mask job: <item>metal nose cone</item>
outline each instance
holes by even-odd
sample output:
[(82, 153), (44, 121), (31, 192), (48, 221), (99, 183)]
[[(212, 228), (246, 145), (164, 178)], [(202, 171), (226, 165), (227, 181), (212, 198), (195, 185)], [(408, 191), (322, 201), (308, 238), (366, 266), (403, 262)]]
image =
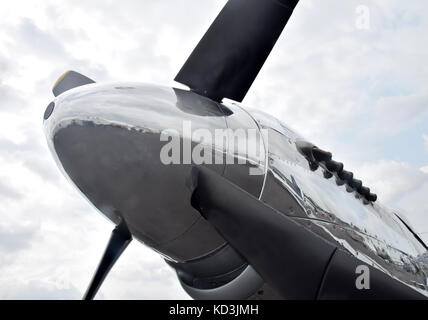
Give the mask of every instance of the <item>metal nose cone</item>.
[[(186, 261), (203, 256), (222, 246), (225, 242), (211, 226), (190, 205), (191, 190), (185, 185), (193, 165), (189, 164), (166, 165), (161, 161), (160, 154), (166, 142), (160, 140), (163, 130), (181, 129), (183, 120), (187, 120), (196, 125), (207, 128), (224, 126), (225, 120), (218, 115), (201, 115), (189, 112), (183, 106), (173, 89), (152, 86), (130, 85), (96, 85), (87, 88), (83, 87), (64, 94), (57, 98), (55, 112), (45, 123), (47, 133), (51, 148), (65, 173), (92, 204), (113, 222), (118, 223), (121, 217), (125, 220), (133, 236), (164, 255), (178, 261)], [(212, 168), (221, 172), (223, 168)]]

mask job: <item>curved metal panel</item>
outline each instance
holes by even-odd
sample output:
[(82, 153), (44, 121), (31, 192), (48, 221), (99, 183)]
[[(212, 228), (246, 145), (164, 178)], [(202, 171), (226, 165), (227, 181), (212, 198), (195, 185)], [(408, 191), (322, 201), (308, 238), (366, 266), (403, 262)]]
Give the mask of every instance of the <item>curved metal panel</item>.
[(225, 102), (221, 104), (231, 111), (225, 119), (231, 135), (229, 139), (228, 154), (233, 156), (233, 164), (226, 164), (224, 173), (224, 177), (259, 199), (261, 195), (267, 169), (266, 162), (266, 146), (257, 123), (254, 120), (239, 104)]
[(296, 142), (304, 139), (274, 118), (255, 110), (252, 115), (268, 135), (268, 171), (262, 200), (274, 208), (295, 219), (322, 236), (343, 248), (354, 256), (423, 293), (428, 296), (427, 276), (428, 272), (427, 258), (428, 254), (425, 248), (391, 210), (378, 203), (365, 203), (358, 194), (345, 185), (338, 184), (332, 176), (324, 175), (323, 168), (313, 170), (305, 157), (299, 153), (296, 147)]
[[(194, 259), (208, 254), (226, 243), (209, 224), (191, 207), (189, 202), (190, 192), (186, 184), (193, 163), (165, 165), (160, 158), (161, 150), (168, 141), (161, 141), (160, 135), (166, 130), (178, 136), (182, 149), (185, 144), (192, 146), (192, 136), (186, 136), (185, 121), (192, 126), (190, 133), (202, 129), (212, 132), (218, 128), (226, 129), (224, 114), (217, 104), (207, 99), (188, 92), (155, 86), (131, 83), (119, 84), (96, 84), (70, 90), (56, 98), (54, 112), (44, 124), (50, 147), (60, 166), (82, 193), (105, 215), (116, 224), (121, 216), (125, 219), (134, 237), (171, 259), (179, 261)], [(224, 165), (207, 165), (221, 174), (224, 170)]]
[(249, 265), (240, 275), (230, 282), (223, 286), (213, 289), (198, 289), (190, 286), (181, 281), (181, 283), (184, 289), (192, 298), (200, 300), (243, 300), (247, 299), (258, 291), (263, 286), (264, 282), (258, 273)]

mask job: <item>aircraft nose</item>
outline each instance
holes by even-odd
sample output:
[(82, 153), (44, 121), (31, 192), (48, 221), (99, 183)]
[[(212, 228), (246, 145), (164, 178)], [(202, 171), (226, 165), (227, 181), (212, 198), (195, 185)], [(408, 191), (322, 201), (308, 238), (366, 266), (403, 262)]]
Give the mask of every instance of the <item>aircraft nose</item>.
[[(120, 219), (125, 220), (133, 236), (164, 255), (178, 261), (185, 261), (197, 258), (215, 250), (224, 245), (224, 241), (190, 204), (190, 190), (186, 184), (193, 164), (176, 164), (166, 165), (161, 161), (160, 154), (166, 142), (161, 140), (161, 135), (164, 130), (175, 130), (180, 133), (182, 144), (185, 139), (181, 133), (184, 121), (208, 130), (225, 127), (224, 118), (216, 103), (212, 105), (205, 100), (189, 98), (190, 92), (178, 92), (168, 88), (130, 84), (124, 85), (101, 85), (97, 84), (86, 88), (76, 89), (60, 96), (46, 109), (44, 125), (50, 148), (63, 172), (98, 210), (115, 223), (119, 223)], [(195, 101), (206, 107), (195, 109), (188, 101)], [(213, 169), (221, 173), (224, 169), (222, 165), (212, 165)]]

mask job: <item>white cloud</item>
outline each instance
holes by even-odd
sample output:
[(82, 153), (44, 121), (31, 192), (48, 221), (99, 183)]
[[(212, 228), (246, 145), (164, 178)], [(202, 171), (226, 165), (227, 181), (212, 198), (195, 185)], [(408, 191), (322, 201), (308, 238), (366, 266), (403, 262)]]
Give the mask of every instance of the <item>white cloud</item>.
[[(85, 291), (103, 252), (113, 226), (107, 222), (79, 195), (61, 175), (47, 148), (42, 129), (42, 116), (46, 106), (52, 98), (51, 87), (58, 76), (67, 69), (76, 69), (102, 81), (121, 79), (155, 82), (172, 82), (173, 69), (168, 58), (166, 44), (171, 40), (158, 38), (158, 33), (167, 35), (163, 30), (171, 27), (164, 19), (165, 9), (172, 12), (187, 11), (183, 1), (157, 5), (152, 2), (128, 1), (126, 10), (106, 6), (104, 2), (83, 2), (79, 5), (65, 2), (49, 1), (35, 5), (31, 1), (0, 4), (0, 102), (0, 198), (2, 202), (0, 232), (0, 299), (80, 299)], [(174, 272), (166, 264), (160, 256), (137, 242), (133, 242), (112, 271), (99, 293), (98, 298), (111, 299), (184, 299), (189, 298), (181, 288)], [(187, 43), (182, 35), (185, 28), (192, 34), (191, 23), (186, 21), (177, 27), (181, 40), (175, 44), (182, 46)], [(191, 10), (202, 11), (205, 7), (195, 2)], [(214, 8), (213, 13), (217, 12), (219, 3), (205, 5)], [(196, 14), (201, 22), (204, 14)], [(105, 21), (116, 21), (106, 25)]]
[(428, 135), (423, 135), (423, 137), (425, 144), (426, 151), (428, 151)]
[(423, 171), (413, 167), (408, 164), (389, 160), (384, 160), (373, 163), (368, 163), (363, 165), (358, 169), (358, 173), (366, 185), (371, 187), (374, 192), (378, 194), (379, 201), (391, 207), (399, 209), (409, 220), (417, 232), (422, 232), (428, 230), (428, 226), (426, 218), (426, 214), (428, 211), (428, 204), (425, 200), (424, 195), (428, 194), (428, 177)]
[(408, 163), (402, 163), (390, 160), (384, 160), (373, 163), (364, 164), (358, 171), (359, 176), (361, 176), (368, 185), (372, 186), (372, 189), (379, 194), (380, 199), (386, 202), (389, 202), (395, 198), (400, 197), (404, 194), (409, 193), (417, 189), (423, 184), (428, 182), (426, 176), (419, 170), (410, 166)]
[(413, 94), (405, 96), (394, 96), (382, 97), (377, 101), (375, 109), (377, 126), (372, 129), (378, 132), (382, 130), (389, 133), (399, 131), (408, 127), (423, 119), (424, 116), (428, 114), (428, 94), (425, 93)]
[[(246, 99), (245, 103), (254, 107), (261, 107), (268, 112), (277, 116), (309, 138), (336, 145), (342, 136), (365, 140), (366, 146), (370, 147), (370, 142), (382, 136), (390, 136), (421, 121), (428, 122), (426, 87), (428, 81), (421, 66), (428, 55), (428, 46), (420, 42), (425, 32), (427, 23), (420, 10), (428, 5), (420, 1), (413, 1), (411, 5), (403, 7), (398, 1), (365, 1), (371, 12), (371, 28), (366, 31), (355, 29), (355, 9), (362, 3), (358, 1), (331, 1), (307, 1), (307, 5), (299, 6)], [(406, 42), (405, 47), (398, 40)]]

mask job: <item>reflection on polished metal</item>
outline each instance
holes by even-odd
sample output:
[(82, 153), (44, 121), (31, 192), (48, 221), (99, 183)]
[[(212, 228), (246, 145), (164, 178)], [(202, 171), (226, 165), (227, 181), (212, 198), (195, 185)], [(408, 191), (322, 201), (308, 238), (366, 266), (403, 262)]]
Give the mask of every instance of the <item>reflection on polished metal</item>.
[(334, 176), (336, 177), (336, 183), (338, 186), (342, 186), (346, 184), (345, 188), (348, 193), (353, 193), (355, 190), (358, 194), (357, 199), (360, 199), (359, 195), (363, 195), (363, 201), (366, 205), (370, 202), (376, 202), (378, 196), (370, 193), (370, 189), (362, 186), (362, 181), (355, 179), (353, 173), (345, 170), (343, 164), (332, 160), (332, 154), (319, 148), (308, 142), (300, 138), (295, 141), (297, 151), (308, 161), (308, 164), (311, 171), (316, 171), (320, 166), (324, 169), (323, 174), (326, 179), (329, 179)]
[[(192, 165), (163, 165), (158, 157), (164, 142), (160, 142), (160, 133), (167, 127), (182, 133), (182, 121), (191, 121), (195, 130), (202, 128), (211, 131), (216, 129), (257, 128), (258, 136), (254, 138), (263, 141), (267, 152), (244, 155), (236, 148), (233, 156), (248, 159), (243, 165), (214, 164), (209, 167), (272, 207), (295, 219), (306, 227), (346, 250), (362, 261), (373, 266), (423, 293), (427, 294), (426, 277), (428, 270), (425, 257), (427, 251), (397, 216), (381, 205), (373, 203), (375, 195), (358, 180), (352, 179), (352, 173), (343, 170), (343, 165), (326, 158), (322, 168), (311, 168), (308, 158), (301, 150), (303, 139), (277, 120), (258, 111), (247, 112), (236, 103), (217, 103), (205, 98), (188, 91), (133, 83), (97, 84), (74, 89), (57, 97), (50, 116), (44, 123), (49, 145), (63, 171), (92, 204), (116, 225), (123, 216), (133, 237), (151, 247), (173, 263), (184, 263), (207, 258), (227, 244), (217, 232), (190, 204), (189, 177)], [(338, 187), (329, 177), (334, 174), (344, 185), (346, 178), (349, 185)], [(248, 169), (255, 166), (265, 174), (250, 176)], [(196, 296), (204, 297), (202, 289), (187, 289)], [(239, 283), (246, 277), (240, 276), (232, 283)], [(218, 150), (214, 148), (214, 152), (225, 154), (226, 150)], [(218, 288), (213, 293), (224, 292)], [(260, 129), (266, 129), (265, 137)], [(356, 193), (352, 198), (348, 192)], [(179, 137), (183, 143), (186, 137)], [(359, 193), (365, 197), (360, 200)]]
[[(192, 121), (193, 131), (202, 128), (213, 132), (219, 128), (258, 128), (249, 115), (234, 105), (222, 106), (208, 99), (187, 91), (154, 86), (127, 84), (93, 85), (74, 89), (56, 98), (55, 112), (45, 123), (46, 132), (51, 149), (59, 165), (84, 195), (109, 219), (117, 223), (119, 214), (123, 216), (135, 238), (143, 242), (172, 260), (183, 261), (199, 258), (221, 247), (225, 242), (209, 224), (200, 217), (185, 199), (189, 199), (190, 194), (185, 185), (192, 165), (163, 165), (159, 157), (161, 148), (165, 143), (160, 141), (160, 133), (166, 128), (182, 132), (182, 121)], [(262, 165), (260, 170), (264, 172), (265, 154), (249, 156), (246, 165), (233, 164), (226, 169), (224, 164), (209, 166), (259, 197), (265, 176), (248, 176), (248, 168)], [(187, 138), (181, 136), (182, 142)]]
[[(324, 171), (320, 169), (314, 172), (310, 168), (305, 157), (301, 155), (298, 149), (298, 145), (290, 145), (289, 141), (301, 141), (302, 139), (277, 120), (256, 110), (253, 114), (260, 127), (275, 130), (278, 134), (269, 136), (269, 147), (268, 151), (269, 165), (266, 185), (262, 198), (267, 204), (289, 216), (293, 217), (305, 226), (328, 240), (337, 244), (362, 261), (407, 284), (423, 294), (428, 295), (427, 277), (428, 273), (427, 252), (423, 244), (415, 238), (402, 222), (394, 215), (392, 211), (380, 204), (361, 205), (361, 201), (348, 195), (345, 186), (338, 187), (331, 181), (324, 178)], [(287, 157), (276, 150), (278, 145), (287, 146)], [(360, 181), (352, 181), (356, 188), (360, 186)], [(350, 179), (351, 174), (345, 173), (341, 177)], [(368, 188), (362, 187), (361, 192), (370, 193)], [(366, 199), (375, 200), (375, 195), (370, 196)], [(291, 195), (286, 198), (285, 194)]]

